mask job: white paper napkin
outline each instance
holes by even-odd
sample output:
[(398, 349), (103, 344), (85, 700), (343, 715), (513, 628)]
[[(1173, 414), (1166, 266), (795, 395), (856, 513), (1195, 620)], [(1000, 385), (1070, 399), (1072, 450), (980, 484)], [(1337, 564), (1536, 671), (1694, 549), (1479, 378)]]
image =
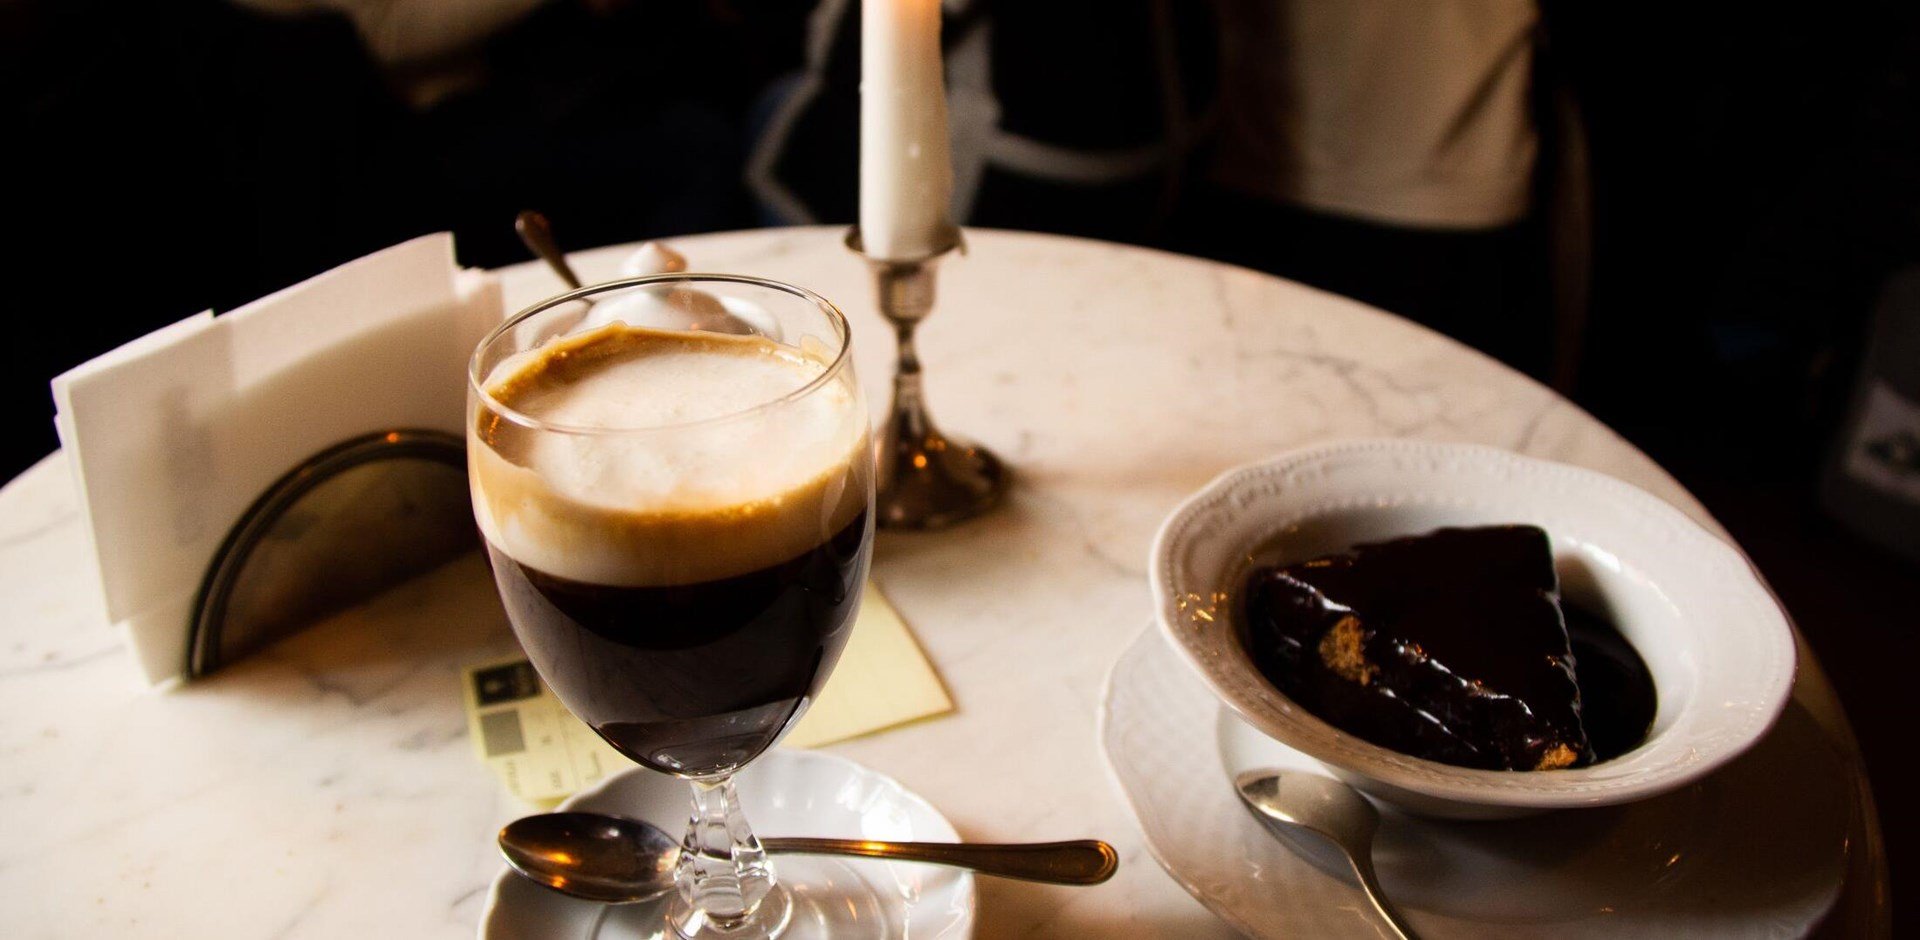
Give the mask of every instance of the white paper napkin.
[(79, 492), (98, 566), (105, 615), (122, 627), (148, 682), (163, 683), (184, 672), (191, 602), (216, 548), (243, 511), (271, 483), (309, 455), (345, 439), (385, 428), (430, 428), (460, 433), (465, 409), (465, 365), (478, 340), (504, 316), (499, 284), (491, 274), (456, 267), (450, 234), (423, 237), (363, 258), (223, 315), (201, 313), (116, 349), (53, 380), (56, 422)]

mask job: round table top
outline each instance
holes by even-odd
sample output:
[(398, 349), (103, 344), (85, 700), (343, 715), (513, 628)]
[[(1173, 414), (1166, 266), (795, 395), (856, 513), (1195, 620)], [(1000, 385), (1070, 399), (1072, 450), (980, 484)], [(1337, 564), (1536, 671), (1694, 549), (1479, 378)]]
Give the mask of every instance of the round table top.
[[(1386, 312), (1261, 273), (1149, 250), (1045, 235), (970, 230), (968, 252), (941, 265), (938, 308), (919, 333), (930, 405), (944, 429), (985, 442), (1015, 468), (1016, 488), (996, 513), (942, 534), (882, 534), (872, 576), (913, 629), (953, 695), (956, 712), (829, 748), (894, 777), (944, 810), (965, 839), (1008, 841), (1105, 837), (1121, 851), (1120, 874), (1099, 888), (1069, 889), (981, 879), (978, 936), (1227, 936), (1232, 933), (1156, 866), (1103, 765), (1094, 725), (1105, 670), (1152, 617), (1145, 568), (1150, 536), (1175, 503), (1227, 467), (1335, 438), (1384, 436), (1479, 442), (1601, 470), (1653, 492), (1717, 529), (1702, 507), (1655, 463), (1573, 404), (1485, 356)], [(472, 937), (498, 863), (490, 842), (497, 827), (525, 812), (473, 755), (460, 702), (460, 668), (516, 649), (482, 563), (459, 564), (289, 640), (208, 680), (167, 692), (145, 690), (96, 598), (88, 546), (63, 456), (57, 452), (0, 490), (0, 749), (0, 900), (11, 935)], [(751, 273), (807, 285), (841, 304), (854, 327), (857, 366), (878, 412), (885, 402), (892, 352), (864, 264), (841, 247), (842, 230), (810, 227), (674, 239), (696, 269)], [(1795, 695), (1851, 758), (1863, 800), (1847, 890), (1833, 919), (1884, 933), (1885, 862), (1857, 751), (1829, 684), (1803, 643)], [(508, 311), (557, 291), (558, 283), (540, 266), (501, 270)], [(629, 248), (613, 246), (574, 257), (587, 281), (613, 277)], [(427, 625), (405, 615), (423, 603), (448, 614)]]

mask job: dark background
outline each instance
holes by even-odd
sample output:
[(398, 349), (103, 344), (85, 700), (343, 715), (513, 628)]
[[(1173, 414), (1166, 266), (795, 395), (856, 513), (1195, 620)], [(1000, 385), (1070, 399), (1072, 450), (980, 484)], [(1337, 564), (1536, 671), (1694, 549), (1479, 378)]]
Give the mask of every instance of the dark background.
[[(1549, 219), (1466, 237), (1412, 233), (1248, 202), (1179, 172), (1088, 190), (992, 174), (970, 224), (1069, 232), (1204, 253), (1292, 276), (1427, 322), (1561, 387), (1676, 473), (1732, 529), (1776, 587), (1828, 667), (1864, 739), (1898, 876), (1913, 857), (1907, 678), (1920, 653), (1914, 567), (1854, 536), (1820, 512), (1815, 487), (1854, 381), (1873, 297), (1892, 270), (1920, 262), (1920, 38), (1912, 3), (1862, 2), (1801, 6), (1548, 2), (1539, 84), (1577, 101), (1590, 156), (1592, 240), (1588, 330), (1574, 369), (1555, 371)], [(9, 329), (4, 399), (16, 416), (0, 458), (3, 479), (55, 448), (47, 381), (62, 369), (206, 307), (224, 310), (411, 235), (452, 229), (466, 265), (493, 266), (525, 260), (509, 224), (519, 208), (543, 208), (574, 247), (756, 225), (762, 221), (739, 180), (766, 89), (800, 65), (807, 4), (759, 0), (664, 3), (558, 0), (465, 57), (479, 83), (424, 110), (406, 105), (342, 19), (268, 19), (213, 1), (0, 0), (0, 99), (5, 105)], [(1119, 147), (1161, 135), (1167, 91), (1147, 66), (1155, 35), (1175, 30), (1183, 69), (1181, 105), (1205, 109), (1211, 53), (1205, 4), (1181, 4), (1174, 23), (1155, 19), (1148, 2), (986, 3), (996, 25), (995, 75), (1009, 126), (1058, 143)], [(814, 186), (829, 222), (852, 219), (851, 74), (840, 69), (836, 104), (813, 118), (811, 144), (790, 155), (786, 172)]]

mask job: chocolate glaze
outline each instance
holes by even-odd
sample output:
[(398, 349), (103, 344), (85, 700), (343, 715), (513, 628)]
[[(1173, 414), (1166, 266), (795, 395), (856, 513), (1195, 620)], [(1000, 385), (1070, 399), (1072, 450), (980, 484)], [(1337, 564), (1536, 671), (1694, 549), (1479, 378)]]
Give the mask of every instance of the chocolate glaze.
[(1581, 616), (1582, 650), (1593, 664), (1596, 694), (1605, 686), (1607, 732), (1596, 746), (1583, 722), (1581, 695), (1547, 535), (1532, 525), (1453, 529), (1357, 547), (1352, 552), (1281, 567), (1260, 568), (1248, 575), (1241, 618), (1242, 639), (1261, 672), (1284, 694), (1324, 720), (1364, 739), (1421, 758), (1468, 767), (1525, 770), (1583, 766), (1630, 749), (1643, 739), (1652, 715), (1652, 686), (1643, 663), (1611, 628), (1588, 629), (1596, 618)]

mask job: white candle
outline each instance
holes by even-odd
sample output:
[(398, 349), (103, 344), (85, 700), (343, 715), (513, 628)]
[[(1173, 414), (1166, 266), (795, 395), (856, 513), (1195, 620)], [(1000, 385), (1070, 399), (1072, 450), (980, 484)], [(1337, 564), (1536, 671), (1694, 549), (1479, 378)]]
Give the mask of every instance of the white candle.
[(865, 252), (871, 257), (889, 260), (909, 260), (928, 256), (938, 249), (949, 226), (952, 171), (940, 38), (940, 0), (863, 0), (859, 227)]

